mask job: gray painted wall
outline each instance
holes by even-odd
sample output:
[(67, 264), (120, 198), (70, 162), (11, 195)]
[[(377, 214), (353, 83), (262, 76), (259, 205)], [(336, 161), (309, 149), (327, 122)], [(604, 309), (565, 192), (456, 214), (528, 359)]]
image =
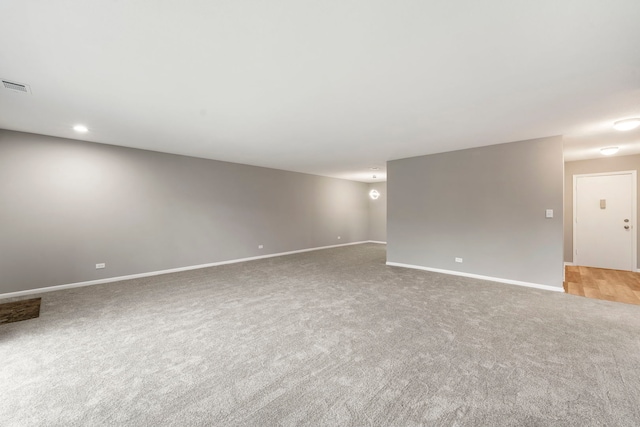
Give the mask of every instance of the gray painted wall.
[[(368, 184), (290, 172), (16, 132), (0, 129), (0, 294), (50, 286), (161, 270), (350, 242), (368, 240)], [(95, 270), (95, 263), (107, 263), (107, 269)]]
[[(565, 195), (564, 208), (565, 212), (564, 219), (564, 258), (565, 262), (573, 262), (573, 175), (622, 171), (638, 170), (640, 167), (640, 155), (632, 155), (628, 156), (620, 156), (570, 162), (565, 162)], [(638, 266), (640, 266), (640, 240), (639, 238), (638, 251)], [(640, 182), (637, 186), (638, 192), (638, 196), (637, 200), (640, 201)]]
[[(563, 275), (563, 228), (562, 219), (563, 197), (563, 146), (561, 137), (552, 137), (391, 161), (387, 163), (388, 213), (387, 259), (391, 262), (455, 271), (558, 287), (562, 287)], [(545, 219), (545, 209), (554, 209), (554, 219)], [(454, 257), (463, 257), (463, 263), (454, 263)]]
[(370, 240), (381, 242), (386, 242), (387, 234), (386, 230), (387, 222), (387, 186), (386, 182), (370, 183), (368, 191), (375, 189), (380, 193), (380, 197), (376, 200), (369, 199), (369, 228), (368, 235)]

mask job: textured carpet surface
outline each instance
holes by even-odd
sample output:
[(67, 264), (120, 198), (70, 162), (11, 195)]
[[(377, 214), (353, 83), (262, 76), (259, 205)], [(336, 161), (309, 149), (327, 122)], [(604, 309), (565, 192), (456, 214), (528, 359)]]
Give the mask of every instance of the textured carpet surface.
[(0, 326), (0, 424), (4, 426), (178, 426), (233, 425), (398, 426), (640, 426), (640, 307), (490, 282), (385, 266), (385, 246), (365, 244), (43, 294), (41, 318)]

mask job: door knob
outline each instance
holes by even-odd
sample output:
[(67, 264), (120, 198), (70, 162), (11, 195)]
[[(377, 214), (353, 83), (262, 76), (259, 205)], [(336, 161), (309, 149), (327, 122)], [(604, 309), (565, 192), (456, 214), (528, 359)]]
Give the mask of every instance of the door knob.
[(624, 227), (627, 231), (630, 227), (628, 225), (625, 225)]

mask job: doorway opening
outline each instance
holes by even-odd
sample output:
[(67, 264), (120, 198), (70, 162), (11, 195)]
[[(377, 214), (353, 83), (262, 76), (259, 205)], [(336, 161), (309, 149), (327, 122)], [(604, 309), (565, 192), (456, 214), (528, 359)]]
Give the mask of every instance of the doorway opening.
[(637, 178), (635, 170), (627, 171), (584, 174), (573, 174), (573, 262), (565, 267), (565, 291), (570, 294), (635, 304), (640, 304), (640, 276), (637, 272)]

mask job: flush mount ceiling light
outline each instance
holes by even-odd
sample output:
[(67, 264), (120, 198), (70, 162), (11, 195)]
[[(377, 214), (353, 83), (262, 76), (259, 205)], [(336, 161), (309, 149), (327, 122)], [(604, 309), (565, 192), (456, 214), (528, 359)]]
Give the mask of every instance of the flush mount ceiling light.
[(369, 192), (369, 196), (374, 200), (378, 199), (380, 195), (380, 194), (377, 190), (373, 189)]
[(73, 128), (76, 132), (83, 133), (84, 133), (88, 132), (88, 128), (86, 126), (79, 124), (77, 126), (76, 124)]
[(619, 147), (608, 147), (600, 149), (601, 154), (606, 155), (612, 155), (618, 152), (619, 151)]
[(640, 118), (629, 118), (631, 119), (620, 120), (615, 122), (613, 126), (615, 130), (622, 131), (626, 131), (631, 130), (639, 126), (640, 126)]

